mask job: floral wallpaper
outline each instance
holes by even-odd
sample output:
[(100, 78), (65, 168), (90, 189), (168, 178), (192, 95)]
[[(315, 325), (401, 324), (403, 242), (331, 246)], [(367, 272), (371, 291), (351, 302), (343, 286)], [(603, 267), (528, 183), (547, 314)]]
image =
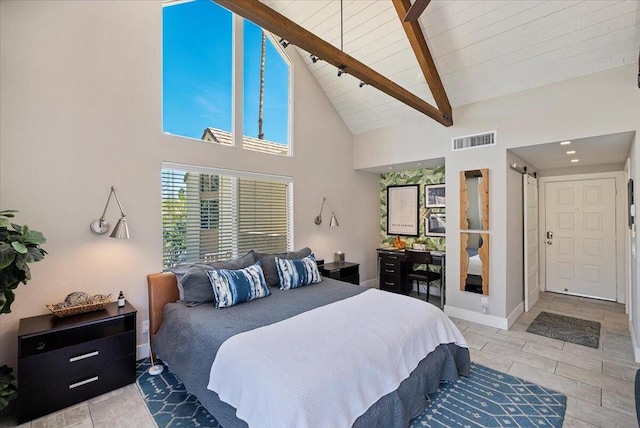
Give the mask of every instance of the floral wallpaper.
[(401, 172), (391, 172), (381, 174), (380, 189), (380, 206), (381, 246), (386, 247), (393, 246), (393, 241), (396, 235), (387, 235), (386, 231), (387, 223), (387, 186), (392, 185), (419, 184), (420, 225), (419, 226), (420, 236), (416, 237), (399, 237), (405, 242), (407, 247), (411, 248), (414, 243), (422, 243), (426, 244), (428, 249), (435, 250), (444, 251), (446, 246), (444, 237), (430, 236), (425, 236), (425, 216), (426, 212), (425, 203), (424, 185), (431, 184), (440, 184), (444, 183), (445, 177), (445, 166), (440, 167), (408, 170)]

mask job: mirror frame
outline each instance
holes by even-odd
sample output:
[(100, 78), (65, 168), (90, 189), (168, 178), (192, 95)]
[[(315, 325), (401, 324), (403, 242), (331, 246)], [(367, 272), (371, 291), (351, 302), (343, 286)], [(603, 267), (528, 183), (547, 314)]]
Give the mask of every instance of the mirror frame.
[(468, 221), (467, 212), (469, 204), (467, 187), (466, 182), (466, 178), (482, 177), (482, 181), (478, 188), (481, 204), (480, 208), (482, 217), (482, 228), (479, 230), (489, 230), (489, 169), (485, 168), (483, 169), (460, 171), (460, 230), (468, 230)]
[(489, 242), (490, 236), (488, 233), (470, 232), (461, 232), (460, 237), (460, 291), (468, 291), (466, 290), (468, 263), (468, 256), (467, 247), (470, 233), (479, 234), (481, 237), (483, 242), (478, 252), (482, 266), (481, 276), (482, 280), (482, 295), (489, 295)]

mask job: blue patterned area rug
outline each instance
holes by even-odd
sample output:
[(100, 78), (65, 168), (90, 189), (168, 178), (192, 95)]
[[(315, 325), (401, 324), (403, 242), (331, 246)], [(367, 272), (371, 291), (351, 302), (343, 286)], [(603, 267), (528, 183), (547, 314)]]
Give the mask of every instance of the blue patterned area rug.
[(148, 359), (138, 360), (136, 369), (137, 383), (147, 406), (150, 412), (159, 428), (178, 427), (193, 427), (222, 428), (217, 421), (200, 403), (195, 396), (187, 392), (181, 381), (165, 366), (163, 372), (159, 375), (153, 376), (148, 373), (150, 363)]
[(566, 396), (549, 389), (472, 362), (470, 377), (441, 383), (439, 391), (429, 396), (431, 402), (422, 414), (411, 420), (411, 428), (426, 427), (562, 427), (566, 406)]
[[(431, 402), (422, 414), (411, 420), (410, 428), (431, 427), (561, 427), (566, 409), (566, 397), (556, 392), (472, 362), (470, 377), (442, 383), (439, 390), (429, 396)], [(140, 360), (137, 365), (137, 384), (154, 419), (160, 428), (171, 427), (201, 427), (222, 428), (217, 421), (199, 402), (195, 397), (187, 392), (178, 378), (166, 366), (162, 375), (150, 376), (147, 371), (150, 365), (148, 360)]]

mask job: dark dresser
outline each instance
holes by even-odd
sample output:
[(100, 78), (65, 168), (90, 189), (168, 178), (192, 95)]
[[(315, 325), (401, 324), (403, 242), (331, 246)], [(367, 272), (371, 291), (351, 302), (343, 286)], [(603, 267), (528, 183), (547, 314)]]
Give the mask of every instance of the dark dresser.
[(103, 310), (62, 318), (52, 315), (45, 315), (21, 319), (18, 338), (18, 424), (23, 423), (74, 404), (135, 382), (136, 362), (136, 309), (128, 303), (120, 309), (115, 302)]

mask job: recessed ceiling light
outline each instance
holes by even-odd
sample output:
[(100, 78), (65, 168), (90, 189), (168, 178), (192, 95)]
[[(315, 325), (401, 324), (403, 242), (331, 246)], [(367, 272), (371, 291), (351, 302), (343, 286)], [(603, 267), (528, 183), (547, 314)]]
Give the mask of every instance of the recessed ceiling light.
[(418, 162), (417, 165), (418, 166), (422, 166), (422, 162)]
[(566, 154), (574, 154), (577, 152), (574, 150), (570, 150), (572, 151), (567, 151)]
[(393, 168), (394, 167), (390, 166), (386, 168), (389, 170), (392, 170)]
[(565, 142), (560, 142), (560, 145), (567, 145), (571, 144), (571, 141), (563, 141)]
[(571, 161), (572, 163), (576, 163), (579, 162), (579, 159), (572, 159)]

